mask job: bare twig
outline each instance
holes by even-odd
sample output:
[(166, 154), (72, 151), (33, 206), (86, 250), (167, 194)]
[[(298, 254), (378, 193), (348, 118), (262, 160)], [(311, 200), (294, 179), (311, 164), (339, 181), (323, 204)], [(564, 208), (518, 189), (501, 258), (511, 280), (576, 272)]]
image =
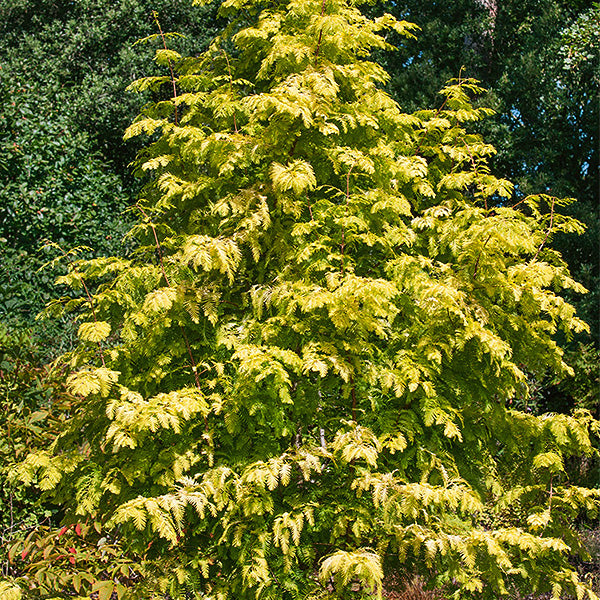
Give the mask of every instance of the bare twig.
[[(175, 125), (178, 125), (178, 112), (176, 100), (177, 100), (177, 94), (176, 81), (172, 61), (168, 58), (168, 63), (170, 71), (172, 87), (173, 87), (174, 109), (174, 121)], [(153, 17), (156, 25), (157, 25), (163, 44), (164, 50), (168, 50), (166, 42), (166, 39), (159, 21), (157, 11), (153, 11)]]
[(314, 221), (312, 209), (309, 196), (308, 193), (306, 195), (309, 212), (311, 221)]
[[(553, 498), (553, 476), (554, 478), (553, 474), (550, 479), (549, 500), (548, 505), (549, 521), (551, 517), (552, 502)], [(545, 532), (547, 526), (547, 522), (540, 534), (540, 537), (542, 537), (544, 532)]]
[(475, 263), (473, 272), (472, 277), (474, 279), (476, 278), (479, 266), (480, 260), (483, 250), (491, 238), (491, 234), (490, 234), (485, 241), (482, 247), (479, 252)]
[(510, 207), (510, 208), (514, 209), (521, 204), (527, 200), (530, 196), (527, 196), (523, 198), (515, 204)]
[(355, 423), (356, 421), (356, 413), (357, 401), (354, 383), (353, 378), (351, 381), (352, 386), (351, 390), (352, 404), (352, 419)]
[(148, 215), (142, 208), (139, 204), (136, 203), (136, 207), (142, 214), (147, 221), (151, 228), (153, 233), (157, 250), (162, 273), (165, 280), (168, 286), (171, 287), (170, 282), (165, 270), (164, 265), (163, 259), (162, 248), (158, 239), (157, 232)]
[(556, 200), (553, 196), (552, 201), (551, 208), (549, 225), (544, 238), (537, 251), (533, 258), (534, 262), (536, 260), (545, 244), (552, 230), (553, 224), (554, 214), (555, 200)]
[[(319, 436), (321, 448), (325, 450), (327, 446), (324, 427), (320, 426), (319, 429)], [(319, 401), (317, 407), (317, 411), (321, 413), (322, 409), (321, 406), (322, 394), (320, 390), (317, 391), (317, 392), (319, 399)]]
[[(226, 52), (223, 49), (222, 51), (225, 58), (227, 64), (229, 76), (229, 87), (231, 96), (233, 97), (233, 90), (232, 86), (233, 80), (231, 67), (229, 59)], [(237, 135), (238, 133), (238, 129), (236, 119), (235, 108), (233, 114), (233, 118), (234, 130)]]
[[(349, 170), (346, 176), (346, 195), (345, 212), (344, 217), (346, 220), (348, 213), (348, 208), (350, 192), (350, 176), (353, 169), (354, 165), (352, 165)], [(345, 223), (342, 228), (342, 238), (340, 246), (341, 248), (341, 272), (342, 276), (344, 275), (345, 265)]]
[[(319, 54), (322, 38), (323, 29), (321, 26), (321, 29), (319, 33), (319, 36), (315, 53), (315, 67), (317, 64)], [(321, 13), (321, 17), (325, 16), (324, 15), (326, 4), (326, 0), (323, 0), (322, 5)]]

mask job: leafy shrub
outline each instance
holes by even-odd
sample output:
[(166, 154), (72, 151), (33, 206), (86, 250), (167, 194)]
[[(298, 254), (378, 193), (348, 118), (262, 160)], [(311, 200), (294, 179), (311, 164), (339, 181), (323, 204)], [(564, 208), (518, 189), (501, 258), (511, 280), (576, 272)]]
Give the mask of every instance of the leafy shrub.
[(3, 434), (0, 441), (0, 529), (4, 543), (20, 536), (33, 527), (48, 520), (56, 511), (54, 507), (40, 503), (38, 494), (9, 478), (10, 469), (35, 449), (45, 447), (58, 435), (64, 423), (69, 403), (61, 381), (49, 375), (48, 368), (41, 366), (38, 353), (28, 332), (9, 330), (0, 323), (0, 395), (2, 402), (0, 413), (0, 421)]
[(108, 600), (116, 596), (118, 600), (125, 597), (128, 588), (140, 578), (141, 566), (124, 555), (123, 550), (108, 535), (103, 535), (100, 526), (77, 523), (61, 527), (41, 527), (31, 531), (25, 539), (12, 542), (8, 554), (8, 572), (12, 575), (8, 581), (17, 595), (22, 590), (35, 589), (38, 593), (55, 595), (55, 593), (68, 594), (68, 597), (87, 598), (96, 593), (98, 600)]

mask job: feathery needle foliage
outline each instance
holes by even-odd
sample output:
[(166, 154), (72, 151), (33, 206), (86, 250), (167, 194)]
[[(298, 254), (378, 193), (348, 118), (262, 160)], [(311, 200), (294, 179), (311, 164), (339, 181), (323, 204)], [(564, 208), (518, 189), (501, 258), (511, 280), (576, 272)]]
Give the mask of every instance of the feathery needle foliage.
[[(382, 597), (384, 574), (418, 575), (457, 598), (496, 598), (519, 592), (573, 593), (579, 599), (597, 597), (578, 578), (568, 558), (583, 551), (571, 524), (580, 513), (597, 514), (600, 492), (570, 484), (563, 466), (568, 456), (593, 455), (599, 426), (588, 412), (537, 417), (507, 408), (510, 398), (527, 392), (524, 372), (549, 367), (558, 374), (570, 372), (554, 334), (569, 335), (586, 327), (559, 293), (566, 289), (582, 292), (551, 245), (553, 233), (581, 231), (578, 222), (559, 213), (565, 201), (538, 195), (515, 201), (511, 184), (492, 175), (486, 161), (495, 150), (467, 128), (490, 111), (472, 106), (471, 97), (481, 91), (473, 80), (458, 80), (444, 87), (442, 108), (407, 114), (381, 89), (389, 76), (368, 58), (371, 51), (388, 47), (384, 34), (390, 28), (410, 38), (416, 28), (388, 15), (370, 21), (349, 0), (225, 0), (219, 10), (231, 23), (200, 57), (186, 58), (162, 44), (155, 57), (165, 74), (135, 82), (134, 89), (156, 88), (171, 97), (146, 107), (125, 136), (150, 135), (137, 167), (152, 176), (139, 201), (139, 221), (131, 232), (141, 243), (132, 259), (104, 258), (76, 263), (60, 281), (80, 290), (86, 281), (99, 286), (92, 299), (55, 301), (47, 312), (80, 310), (80, 344), (61, 361), (70, 366), (69, 390), (81, 400), (68, 426), (47, 451), (31, 454), (17, 470), (20, 477), (50, 491), (71, 521), (100, 522), (131, 556), (141, 557), (139, 574), (122, 581), (119, 598), (296, 599)], [(51, 588), (28, 579), (29, 595), (43, 597)]]

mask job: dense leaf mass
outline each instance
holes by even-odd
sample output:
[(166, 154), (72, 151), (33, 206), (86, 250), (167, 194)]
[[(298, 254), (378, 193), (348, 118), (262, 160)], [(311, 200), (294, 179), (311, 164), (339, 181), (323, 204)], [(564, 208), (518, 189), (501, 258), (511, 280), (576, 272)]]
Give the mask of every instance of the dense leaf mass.
[[(155, 54), (166, 75), (137, 81), (137, 90), (172, 84), (173, 97), (147, 106), (125, 136), (150, 135), (137, 166), (152, 176), (138, 203), (139, 219), (132, 232), (141, 244), (132, 257), (74, 262), (62, 282), (85, 292), (81, 299), (53, 302), (48, 312), (80, 310), (79, 346), (61, 361), (71, 369), (67, 385), (80, 402), (67, 429), (47, 451), (31, 454), (18, 469), (20, 477), (52, 492), (71, 520), (98, 521), (128, 553), (140, 557), (140, 577), (129, 577), (118, 593), (134, 598), (187, 597), (228, 599), (381, 597), (384, 574), (421, 574), (457, 598), (496, 598), (512, 592), (571, 592), (591, 600), (596, 597), (578, 578), (568, 559), (582, 549), (571, 524), (579, 514), (597, 515), (600, 492), (570, 484), (564, 468), (567, 457), (593, 454), (598, 425), (588, 412), (538, 417), (507, 408), (511, 398), (528, 393), (524, 371), (547, 367), (558, 373), (569, 372), (554, 334), (586, 330), (559, 291), (583, 292), (550, 244), (555, 233), (579, 232), (580, 223), (560, 213), (564, 201), (545, 195), (514, 198), (512, 183), (493, 176), (487, 162), (495, 150), (469, 129), (490, 111), (472, 106), (471, 97), (481, 91), (474, 80), (455, 80), (443, 89), (443, 106), (406, 115), (382, 88), (389, 75), (368, 57), (374, 49), (387, 49), (386, 31), (412, 36), (415, 26), (387, 15), (371, 20), (346, 0), (291, 0), (265, 5), (255, 0), (226, 0), (219, 10), (231, 23), (200, 57), (182, 57), (165, 46)], [(110, 597), (117, 584), (95, 585)]]
[(476, 127), (499, 151), (491, 160), (495, 171), (510, 179), (524, 194), (544, 192), (578, 199), (568, 210), (587, 225), (587, 232), (583, 237), (562, 236), (555, 242), (573, 272), (591, 291), (590, 295), (574, 300), (591, 327), (596, 344), (600, 330), (598, 320), (598, 255), (599, 231), (597, 210), (600, 168), (598, 135), (600, 78), (600, 5), (584, 0), (456, 0), (452, 2), (423, 2), (419, 0), (403, 0), (389, 5), (392, 12), (410, 19), (421, 27), (417, 40), (398, 52), (378, 57), (392, 76), (388, 88), (404, 108), (410, 111), (438, 103), (437, 92), (446, 80), (461, 73), (478, 78), (487, 90), (483, 101), (497, 111), (496, 115)]

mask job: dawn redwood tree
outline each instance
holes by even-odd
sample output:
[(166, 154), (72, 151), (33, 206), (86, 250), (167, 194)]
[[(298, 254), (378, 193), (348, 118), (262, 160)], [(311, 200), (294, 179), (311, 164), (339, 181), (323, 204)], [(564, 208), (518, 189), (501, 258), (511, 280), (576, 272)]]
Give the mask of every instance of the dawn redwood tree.
[[(368, 58), (373, 49), (385, 49), (387, 29), (411, 36), (413, 27), (388, 15), (370, 21), (348, 0), (225, 0), (219, 10), (231, 23), (202, 56), (186, 59), (170, 48), (170, 36), (160, 37), (156, 59), (167, 74), (136, 81), (135, 89), (170, 89), (171, 98), (146, 107), (125, 136), (150, 135), (137, 167), (152, 176), (138, 203), (139, 220), (132, 233), (141, 243), (133, 257), (74, 261), (62, 282), (82, 291), (81, 298), (54, 302), (49, 312), (80, 310), (79, 347), (62, 358), (76, 403), (70, 423), (50, 449), (30, 455), (18, 470), (63, 506), (66, 524), (94, 523), (103, 536), (140, 560), (136, 576), (126, 571), (94, 586), (105, 597), (157, 598), (272, 599), (382, 597), (388, 574), (398, 578), (419, 574), (454, 598), (489, 598), (548, 591), (596, 599), (568, 561), (583, 550), (572, 524), (580, 513), (597, 514), (600, 491), (570, 485), (563, 466), (567, 457), (593, 453), (598, 424), (589, 414), (533, 416), (510, 408), (512, 398), (528, 394), (524, 370), (549, 367), (558, 374), (570, 371), (553, 337), (585, 329), (559, 290), (582, 291), (551, 244), (553, 233), (579, 231), (579, 223), (560, 214), (561, 201), (547, 196), (514, 197), (511, 183), (492, 176), (486, 162), (495, 150), (467, 128), (489, 111), (471, 106), (470, 96), (480, 91), (473, 80), (457, 80), (443, 89), (439, 108), (406, 115), (381, 88), (388, 75)], [(49, 583), (28, 578), (29, 595), (47, 593)], [(80, 559), (71, 555), (62, 568), (73, 573)]]

